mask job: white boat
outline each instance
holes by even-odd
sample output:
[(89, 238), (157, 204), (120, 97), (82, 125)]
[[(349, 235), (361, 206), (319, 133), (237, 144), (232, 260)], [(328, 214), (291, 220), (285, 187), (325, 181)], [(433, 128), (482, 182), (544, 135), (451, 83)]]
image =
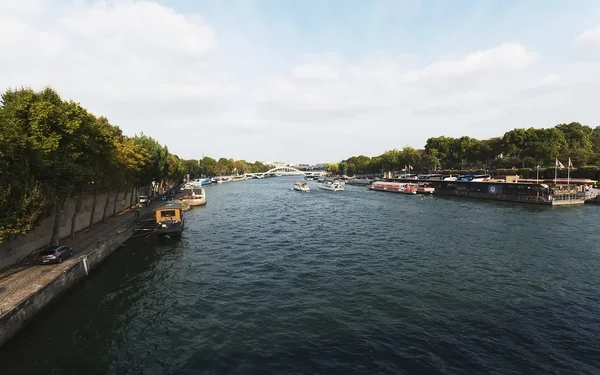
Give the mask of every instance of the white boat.
[(305, 192), (311, 191), (307, 183), (305, 182), (295, 182), (293, 186), (293, 190)]
[(192, 189), (191, 194), (187, 194), (179, 199), (186, 201), (191, 205), (189, 206), (197, 206), (206, 205), (207, 202), (206, 197), (205, 189), (204, 188), (201, 188), (197, 189)]
[(332, 181), (326, 180), (322, 182), (324, 183), (319, 184), (318, 186), (320, 189), (332, 191), (343, 191), (344, 187), (340, 184), (339, 183)]

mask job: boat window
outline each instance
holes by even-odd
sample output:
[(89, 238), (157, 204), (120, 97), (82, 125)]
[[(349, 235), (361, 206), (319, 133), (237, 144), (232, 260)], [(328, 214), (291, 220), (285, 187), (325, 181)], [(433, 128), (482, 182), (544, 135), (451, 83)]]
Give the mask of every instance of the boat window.
[(161, 211), (160, 216), (164, 218), (165, 217), (172, 217), (176, 216), (176, 214), (175, 210), (164, 210), (166, 211)]

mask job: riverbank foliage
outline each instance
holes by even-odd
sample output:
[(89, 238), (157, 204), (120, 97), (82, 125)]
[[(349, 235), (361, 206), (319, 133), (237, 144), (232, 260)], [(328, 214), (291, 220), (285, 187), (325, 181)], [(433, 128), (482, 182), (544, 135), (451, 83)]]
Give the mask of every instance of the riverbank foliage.
[(138, 186), (149, 186), (152, 182), (179, 181), (185, 173), (185, 163), (152, 138), (144, 135), (129, 137), (124, 135), (119, 127), (113, 125), (104, 117), (96, 117), (76, 102), (63, 100), (54, 89), (48, 88), (38, 92), (24, 88), (6, 91), (1, 97), (0, 108), (0, 196), (0, 243), (12, 236), (23, 234), (34, 228), (38, 221), (53, 211), (58, 212), (70, 196), (86, 191), (95, 191), (102, 189), (126, 190)]
[(222, 158), (216, 160), (207, 156), (199, 160), (186, 160), (184, 163), (186, 169), (186, 173), (190, 174), (190, 178), (199, 178), (202, 176), (216, 176), (231, 175), (249, 173), (260, 173), (268, 171), (271, 168), (258, 161), (254, 162), (248, 162), (244, 160), (238, 160)]
[(413, 171), (456, 170), (465, 170), (486, 171), (501, 169), (520, 169), (528, 171), (534, 170), (538, 167), (554, 171), (556, 157), (566, 166), (569, 158), (580, 173), (585, 171), (585, 177), (598, 178), (598, 170), (596, 166), (600, 166), (600, 126), (594, 128), (575, 122), (567, 124), (560, 124), (550, 128), (519, 128), (506, 132), (504, 136), (481, 140), (465, 136), (458, 138), (442, 136), (429, 138), (422, 150), (407, 146), (401, 150), (389, 150), (378, 156), (372, 158), (363, 155), (351, 157), (331, 167), (336, 172), (352, 175), (357, 174), (379, 174), (385, 171), (399, 171), (411, 165)]

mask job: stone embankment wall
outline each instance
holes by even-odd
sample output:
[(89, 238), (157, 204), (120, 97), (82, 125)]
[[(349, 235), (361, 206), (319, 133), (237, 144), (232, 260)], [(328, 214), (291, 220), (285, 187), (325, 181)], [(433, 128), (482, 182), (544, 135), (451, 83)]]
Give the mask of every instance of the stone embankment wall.
[[(105, 191), (96, 193), (96, 202), (94, 208), (94, 192), (71, 197), (66, 203), (59, 227), (60, 239), (64, 238), (89, 227), (91, 223), (95, 224), (101, 221), (104, 215), (108, 218), (121, 212), (129, 207), (131, 202), (137, 204), (138, 190), (134, 190), (132, 195), (132, 188), (127, 191)], [(3, 269), (21, 261), (35, 250), (49, 244), (54, 226), (55, 214), (53, 213), (44, 219), (40, 223), (34, 230), (24, 235), (0, 244), (0, 269)], [(92, 222), (91, 220), (92, 210), (95, 214)]]
[(93, 269), (98, 265), (109, 255), (113, 252), (133, 234), (135, 223), (135, 216), (123, 229), (111, 236), (111, 239), (98, 245), (86, 255), (79, 257), (78, 261), (69, 266), (65, 271), (7, 313), (0, 315), (0, 347), (7, 342), (37, 313), (71, 287), (75, 285), (81, 280)]

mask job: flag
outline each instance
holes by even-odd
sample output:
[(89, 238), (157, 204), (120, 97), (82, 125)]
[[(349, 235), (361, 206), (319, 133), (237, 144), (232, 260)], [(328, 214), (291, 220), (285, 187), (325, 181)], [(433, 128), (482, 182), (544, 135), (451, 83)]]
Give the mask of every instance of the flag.
[(569, 159), (569, 168), (574, 168), (572, 162), (570, 158)]
[(564, 168), (564, 166), (557, 158), (556, 160), (556, 166), (562, 169)]
[(408, 166), (409, 170), (414, 168), (410, 165)]

